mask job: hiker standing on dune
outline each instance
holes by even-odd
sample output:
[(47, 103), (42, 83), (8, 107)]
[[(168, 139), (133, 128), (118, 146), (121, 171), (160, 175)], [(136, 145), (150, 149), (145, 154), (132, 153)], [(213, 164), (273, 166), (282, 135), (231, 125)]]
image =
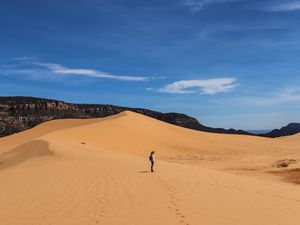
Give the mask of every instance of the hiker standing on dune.
[(150, 154), (149, 159), (151, 163), (151, 172), (154, 172), (153, 168), (154, 166), (155, 157), (154, 156), (155, 151), (152, 151)]

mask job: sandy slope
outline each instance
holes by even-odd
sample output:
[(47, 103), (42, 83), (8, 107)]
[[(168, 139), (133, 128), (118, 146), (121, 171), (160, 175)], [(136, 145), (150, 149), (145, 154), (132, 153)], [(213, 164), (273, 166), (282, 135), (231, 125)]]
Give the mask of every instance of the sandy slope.
[(99, 121), (99, 119), (91, 119), (87, 120), (81, 119), (83, 120), (75, 119), (66, 119), (62, 120), (55, 120), (44, 123), (37, 126), (33, 129), (27, 130), (23, 132), (14, 134), (7, 137), (0, 138), (0, 142), (1, 146), (0, 153), (15, 146), (28, 142), (30, 140), (32, 140), (42, 136), (53, 131), (57, 131), (57, 130), (70, 128), (90, 124)]
[[(0, 200), (0, 217), (3, 225), (85, 225), (100, 224), (109, 225), (124, 224), (137, 225), (196, 224), (216, 225), (293, 224), (298, 225), (300, 220), (300, 186), (284, 182), (268, 176), (269, 179), (261, 179), (267, 170), (274, 170), (271, 165), (275, 160), (287, 157), (299, 158), (298, 141), (296, 136), (283, 139), (270, 139), (233, 135), (221, 135), (198, 132), (170, 125), (135, 113), (127, 112), (106, 119), (94, 120), (67, 120), (53, 121), (19, 134), (0, 139)], [(155, 173), (148, 173), (147, 153), (156, 148), (158, 160)], [(239, 175), (231, 173), (240, 169), (257, 171), (246, 175)]]

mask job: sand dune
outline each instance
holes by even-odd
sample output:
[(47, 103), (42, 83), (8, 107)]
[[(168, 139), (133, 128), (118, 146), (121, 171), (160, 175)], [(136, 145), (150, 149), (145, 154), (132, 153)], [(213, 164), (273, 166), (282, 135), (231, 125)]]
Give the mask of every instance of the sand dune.
[[(114, 225), (118, 224), (155, 225), (177, 224), (188, 225), (206, 224), (211, 225), (230, 225), (277, 224), (298, 225), (300, 220), (300, 186), (287, 182), (271, 172), (289, 171), (289, 169), (274, 168), (273, 163), (280, 159), (289, 158), (300, 160), (300, 153), (298, 149), (299, 135), (286, 138), (274, 139), (235, 135), (214, 134), (194, 131), (175, 126), (131, 112), (125, 112), (105, 119), (81, 120), (61, 120), (49, 122), (22, 133), (0, 139), (0, 218), (4, 225), (90, 225), (95, 224)], [(156, 173), (149, 173), (147, 154), (153, 149), (157, 151)], [(295, 163), (291, 169), (298, 169), (300, 164)]]
[(9, 167), (18, 165), (18, 164), (33, 158), (41, 156), (47, 156), (52, 154), (54, 153), (50, 151), (48, 147), (48, 142), (41, 140), (38, 140), (34, 141), (30, 141), (15, 148), (7, 152), (2, 153), (0, 156), (0, 161), (1, 167), (0, 165), (0, 170)]
[(85, 120), (83, 119), (66, 119), (62, 120), (55, 120), (44, 123), (37, 126), (33, 129), (28, 130), (12, 135), (6, 137), (0, 138), (0, 142), (1, 146), (0, 152), (5, 150), (7, 147), (8, 149), (13, 146), (17, 146), (24, 143), (28, 142), (28, 140), (32, 140), (34, 139), (42, 136), (53, 131), (56, 131), (61, 129), (65, 129), (78, 126), (85, 125), (98, 121), (100, 120), (92, 119)]

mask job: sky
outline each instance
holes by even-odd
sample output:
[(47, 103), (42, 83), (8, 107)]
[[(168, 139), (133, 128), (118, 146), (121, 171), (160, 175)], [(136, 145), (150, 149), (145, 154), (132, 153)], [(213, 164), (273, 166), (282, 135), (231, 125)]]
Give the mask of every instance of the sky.
[(203, 124), (209, 126), (250, 130), (278, 128), (291, 122), (300, 122), (300, 0), (146, 0), (25, 0), (0, 0), (0, 96), (31, 96), (55, 99), (76, 103), (88, 103), (111, 104), (132, 107), (141, 107), (164, 112), (179, 112), (195, 117)]

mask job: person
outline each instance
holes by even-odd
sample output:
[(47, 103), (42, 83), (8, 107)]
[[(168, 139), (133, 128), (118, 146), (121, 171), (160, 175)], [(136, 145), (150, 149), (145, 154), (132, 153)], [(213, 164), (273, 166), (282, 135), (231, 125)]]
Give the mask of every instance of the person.
[(154, 155), (155, 151), (152, 151), (150, 154), (149, 159), (151, 163), (151, 172), (154, 172), (154, 168), (153, 170), (155, 159)]

